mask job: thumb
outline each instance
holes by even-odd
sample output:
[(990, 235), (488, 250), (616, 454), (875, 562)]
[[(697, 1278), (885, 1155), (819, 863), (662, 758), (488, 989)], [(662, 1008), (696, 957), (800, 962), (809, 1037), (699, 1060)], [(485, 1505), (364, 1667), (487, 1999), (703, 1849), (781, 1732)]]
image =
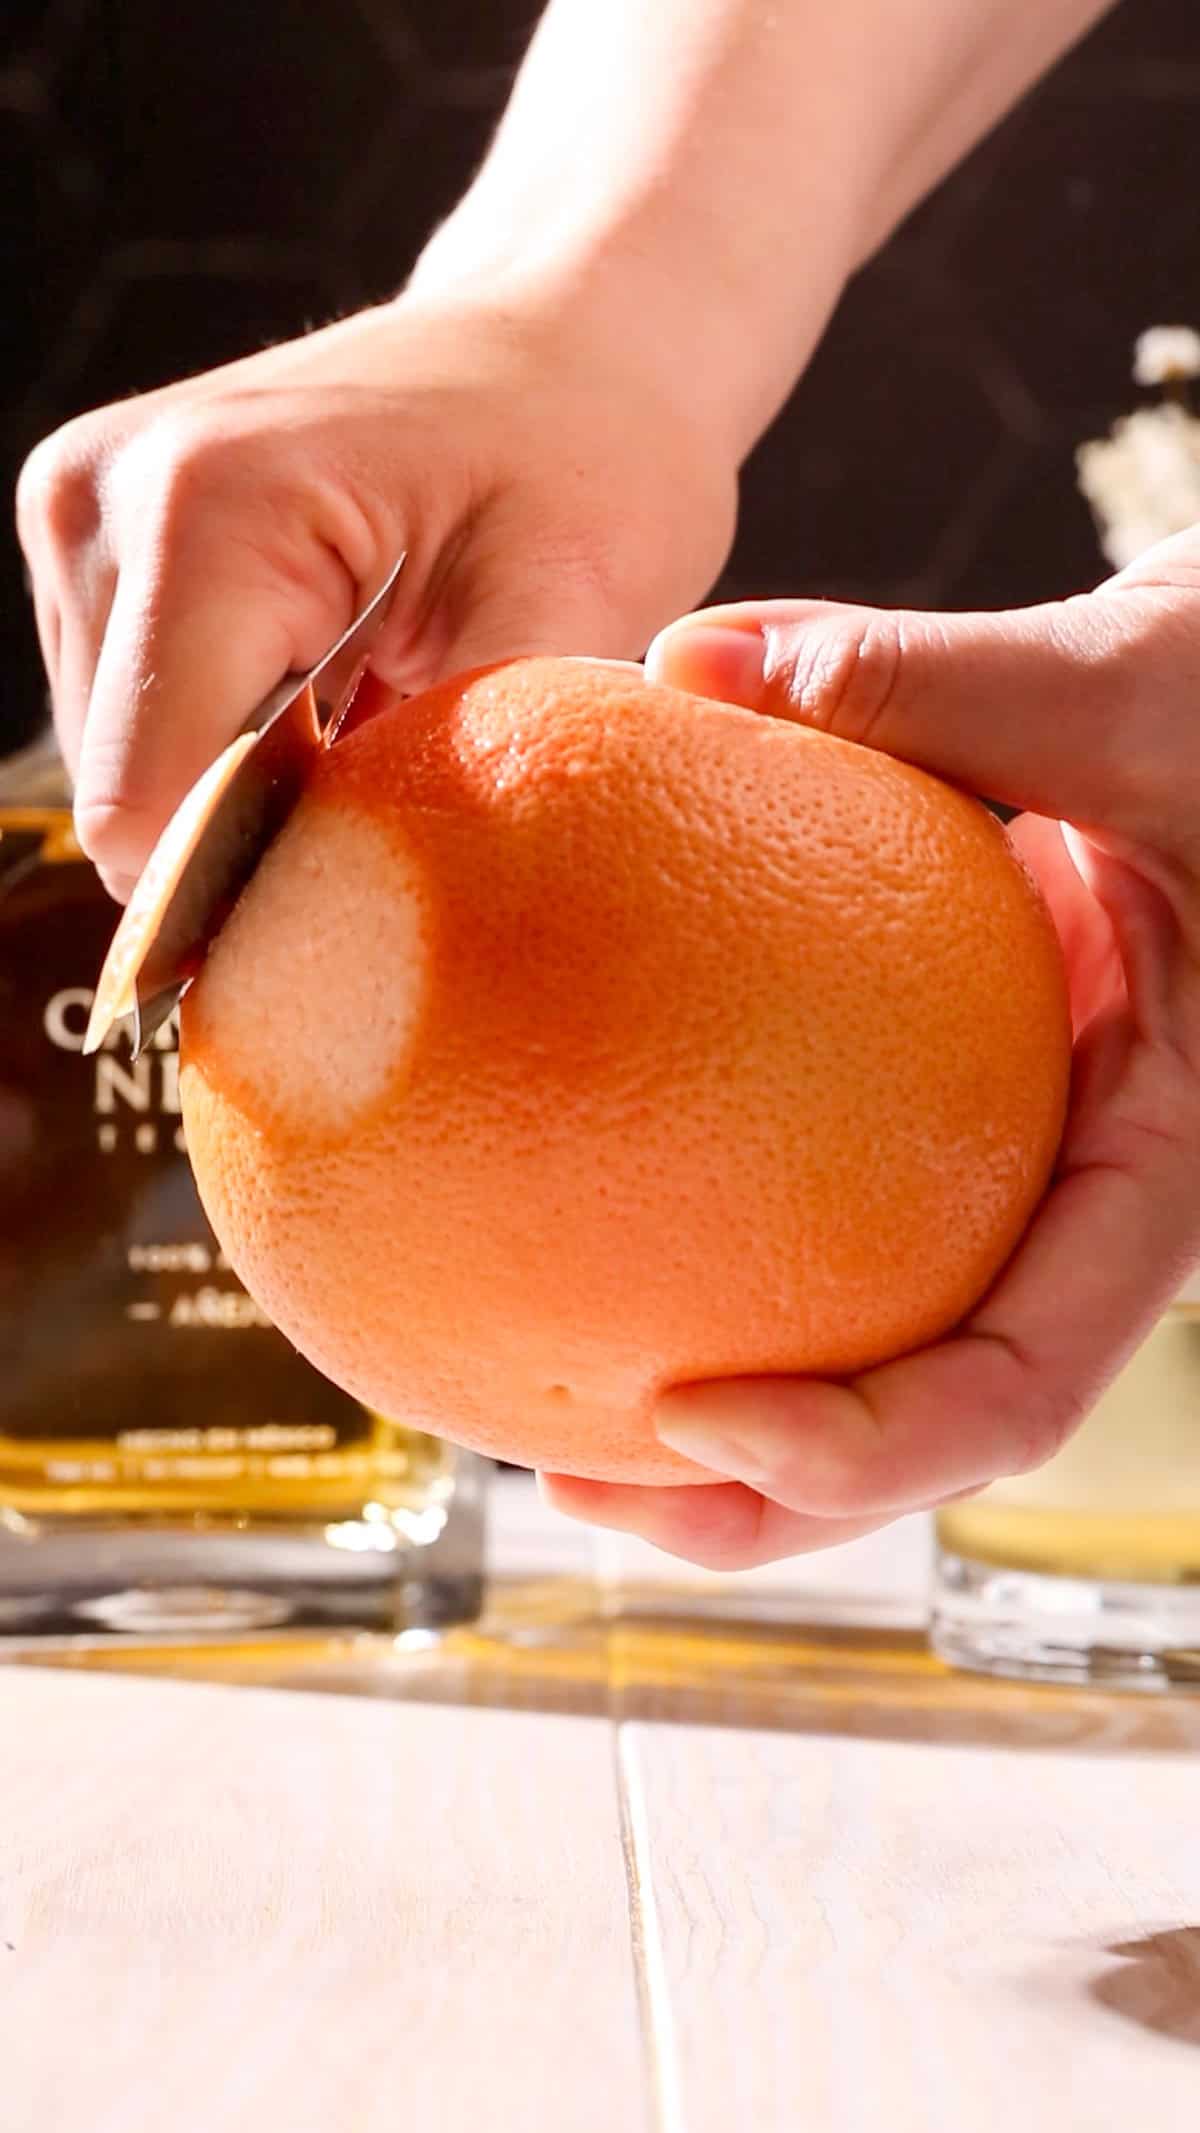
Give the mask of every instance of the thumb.
[(1182, 747), (1179, 723), (1200, 688), (1200, 594), (1197, 590), (1194, 535), (1170, 544), (1093, 595), (1006, 613), (930, 614), (795, 600), (712, 608), (674, 623), (657, 638), (645, 658), (648, 678), (805, 724), (885, 751), (1011, 807), (1162, 842), (1166, 816), (1178, 815), (1180, 769), (1191, 753)]

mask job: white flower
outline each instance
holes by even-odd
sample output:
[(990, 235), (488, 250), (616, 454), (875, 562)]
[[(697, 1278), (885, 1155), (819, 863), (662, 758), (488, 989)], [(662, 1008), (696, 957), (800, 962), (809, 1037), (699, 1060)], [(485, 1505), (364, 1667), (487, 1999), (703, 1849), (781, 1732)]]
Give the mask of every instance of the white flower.
[(1200, 522), (1200, 422), (1176, 404), (1163, 404), (1118, 420), (1108, 438), (1083, 445), (1075, 454), (1080, 488), (1092, 509), (1106, 556), (1117, 569), (1124, 568), (1147, 548)]
[(1200, 332), (1185, 326), (1158, 326), (1143, 332), (1135, 343), (1134, 377), (1137, 383), (1147, 386), (1160, 386), (1177, 380), (1200, 377)]
[[(1118, 420), (1107, 438), (1082, 445), (1076, 453), (1079, 487), (1092, 509), (1105, 555), (1120, 570), (1148, 548), (1200, 522), (1200, 420), (1189, 412), (1184, 395)], [(1144, 386), (1166, 388), (1200, 376), (1200, 332), (1185, 326), (1157, 326), (1142, 332), (1135, 345), (1134, 378)]]

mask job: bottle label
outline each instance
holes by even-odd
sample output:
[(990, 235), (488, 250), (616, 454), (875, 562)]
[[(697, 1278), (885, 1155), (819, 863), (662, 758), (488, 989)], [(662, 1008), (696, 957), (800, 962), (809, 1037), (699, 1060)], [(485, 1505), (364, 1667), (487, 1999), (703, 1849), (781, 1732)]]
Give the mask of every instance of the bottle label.
[(81, 1051), (92, 991), (114, 924), (114, 908), (83, 858), (46, 863), (44, 843), (29, 826), (0, 835), (0, 1345), (0, 1504), (21, 1507), (24, 1484), (45, 1509), (49, 1490), (232, 1491), (253, 1485), (269, 1503), (295, 1492), (363, 1491), (404, 1476), (429, 1440), (381, 1421), (311, 1368), (269, 1322), (229, 1268), (204, 1214), (186, 1159), (179, 1105), (177, 1030), (173, 1019), (135, 1062), (125, 1033), (116, 1031), (92, 1058)]

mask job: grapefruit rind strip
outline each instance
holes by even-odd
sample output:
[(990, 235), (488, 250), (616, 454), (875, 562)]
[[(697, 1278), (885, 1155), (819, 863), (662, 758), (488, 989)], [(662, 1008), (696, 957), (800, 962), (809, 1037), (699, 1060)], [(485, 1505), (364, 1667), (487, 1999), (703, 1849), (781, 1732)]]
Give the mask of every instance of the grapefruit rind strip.
[(188, 792), (160, 836), (124, 910), (111, 943), (98, 981), (83, 1046), (85, 1054), (96, 1051), (117, 1022), (133, 1013), (136, 1002), (136, 982), (160, 922), (197, 847), (213, 811), (259, 736), (253, 732), (240, 735), (219, 755)]

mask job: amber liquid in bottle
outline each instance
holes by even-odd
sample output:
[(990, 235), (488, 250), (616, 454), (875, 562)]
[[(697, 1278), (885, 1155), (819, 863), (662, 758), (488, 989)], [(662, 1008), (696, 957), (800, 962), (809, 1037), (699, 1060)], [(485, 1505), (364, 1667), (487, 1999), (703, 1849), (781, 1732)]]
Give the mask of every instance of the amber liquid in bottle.
[(0, 1610), (0, 1634), (154, 1634), (333, 1625), (388, 1629), (470, 1616), (479, 1603), (481, 1466), (419, 1430), (369, 1412), (314, 1371), (267, 1321), (226, 1263), (202, 1211), (186, 1160), (179, 1109), (176, 1028), (168, 1024), (138, 1061), (120, 1031), (91, 1059), (81, 1049), (93, 988), (116, 913), (75, 840), (62, 772), (43, 754), (0, 773)]

